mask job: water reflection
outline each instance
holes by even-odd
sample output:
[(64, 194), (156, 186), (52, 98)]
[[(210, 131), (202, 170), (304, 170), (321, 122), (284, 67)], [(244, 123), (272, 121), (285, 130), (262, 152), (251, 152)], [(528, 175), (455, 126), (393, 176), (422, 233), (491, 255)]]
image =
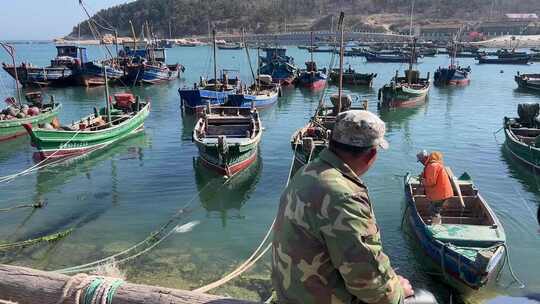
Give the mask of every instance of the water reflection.
[(198, 119), (197, 115), (191, 115), (185, 113), (181, 115), (182, 127), (181, 137), (182, 141), (191, 141), (192, 139), (194, 126)]
[(262, 161), (259, 153), (256, 160), (252, 165), (228, 180), (210, 170), (202, 165), (199, 158), (194, 159), (193, 163), (195, 174), (195, 179), (200, 199), (202, 206), (206, 209), (208, 218), (221, 218), (222, 226), (226, 227), (229, 220), (243, 219), (244, 217), (240, 210), (250, 197), (256, 186), (260, 178), (262, 167)]
[(501, 151), (501, 158), (507, 166), (507, 171), (510, 176), (515, 179), (519, 181), (528, 192), (538, 195), (540, 195), (540, 176), (538, 176), (540, 172), (529, 166), (528, 166), (517, 159), (508, 151), (507, 147), (503, 144), (500, 149)]

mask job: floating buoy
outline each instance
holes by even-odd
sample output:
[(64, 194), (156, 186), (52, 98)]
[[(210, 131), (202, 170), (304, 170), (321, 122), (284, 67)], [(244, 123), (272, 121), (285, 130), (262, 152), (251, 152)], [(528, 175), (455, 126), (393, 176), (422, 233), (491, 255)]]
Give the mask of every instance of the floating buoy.
[(504, 74), (504, 70), (500, 70), (501, 75), (503, 72)]

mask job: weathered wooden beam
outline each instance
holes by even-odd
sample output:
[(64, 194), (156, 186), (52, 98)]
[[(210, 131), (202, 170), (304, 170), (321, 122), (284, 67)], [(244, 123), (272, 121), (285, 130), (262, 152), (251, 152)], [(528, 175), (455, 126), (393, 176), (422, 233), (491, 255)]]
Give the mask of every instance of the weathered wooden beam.
[[(41, 271), (22, 267), (4, 265), (0, 265), (0, 300), (15, 302), (19, 304), (58, 304), (62, 298), (64, 288), (71, 277), (57, 273)], [(201, 304), (205, 303), (220, 304), (248, 304), (252, 302), (193, 292), (182, 290), (178, 290), (144, 285), (132, 284), (126, 282), (118, 288), (112, 302), (114, 304)], [(65, 300), (64, 304), (71, 303)]]

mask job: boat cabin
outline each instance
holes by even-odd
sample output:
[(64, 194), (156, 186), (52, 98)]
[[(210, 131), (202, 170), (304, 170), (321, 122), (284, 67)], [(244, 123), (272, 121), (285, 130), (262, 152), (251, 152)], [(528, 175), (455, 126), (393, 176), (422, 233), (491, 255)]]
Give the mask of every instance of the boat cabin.
[(62, 46), (56, 46), (57, 50), (57, 56), (53, 61), (52, 59), (53, 66), (58, 63), (63, 61), (67, 61), (70, 63), (75, 59), (79, 60), (82, 65), (88, 62), (86, 48), (77, 46), (69, 45)]

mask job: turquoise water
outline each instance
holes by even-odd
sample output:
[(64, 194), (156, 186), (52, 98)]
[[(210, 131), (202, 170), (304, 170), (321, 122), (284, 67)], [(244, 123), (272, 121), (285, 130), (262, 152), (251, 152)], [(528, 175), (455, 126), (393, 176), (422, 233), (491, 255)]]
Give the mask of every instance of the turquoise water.
[[(225, 183), (196, 164), (197, 151), (191, 140), (192, 117), (181, 116), (177, 88), (192, 85), (201, 75), (211, 73), (210, 50), (206, 47), (172, 49), (168, 51), (169, 61), (186, 65), (186, 78), (163, 85), (134, 88), (135, 93), (152, 101), (152, 110), (143, 132), (117, 144), (111, 148), (72, 162), (40, 170), (34, 174), (20, 177), (7, 184), (0, 184), (0, 208), (45, 199), (47, 207), (37, 210), (21, 209), (0, 215), (0, 241), (14, 242), (74, 228), (73, 232), (61, 241), (0, 254), (0, 262), (51, 270), (90, 262), (119, 252), (141, 241), (166, 222), (181, 208), (187, 207), (178, 224), (191, 223), (192, 227), (173, 234), (151, 251), (120, 265), (131, 281), (191, 290), (219, 278), (233, 269), (251, 254), (265, 234), (276, 212), (279, 197), (287, 178), (292, 154), (289, 141), (292, 133), (307, 122), (318, 102), (318, 93), (287, 88), (277, 104), (261, 113), (265, 130), (257, 163), (241, 175)], [(398, 68), (401, 72), (405, 66), (398, 64), (368, 64), (358, 58), (346, 58), (344, 63), (362, 71), (378, 73), (373, 89), (346, 89), (351, 93), (369, 100), (369, 109), (379, 114), (387, 123), (390, 149), (381, 153), (375, 165), (364, 178), (369, 187), (385, 248), (398, 272), (411, 279), (415, 286), (433, 290), (443, 303), (458, 297), (427, 270), (407, 232), (400, 229), (404, 203), (402, 176), (407, 172), (417, 173), (422, 169), (415, 161), (415, 153), (421, 149), (444, 151), (446, 162), (457, 175), (466, 170), (474, 179), (482, 192), (503, 223), (511, 253), (512, 266), (527, 288), (519, 289), (505, 270), (499, 283), (465, 299), (478, 302), (501, 295), (516, 296), (540, 291), (539, 260), (540, 240), (535, 215), (540, 196), (537, 176), (507, 155), (501, 145), (505, 141), (502, 133), (493, 134), (501, 127), (503, 116), (515, 116), (518, 102), (540, 102), (540, 96), (517, 90), (513, 78), (516, 72), (538, 72), (538, 64), (523, 66), (476, 65), (473, 59), (461, 59), (461, 65), (472, 65), (472, 85), (455, 88), (432, 88), (427, 105), (418, 108), (379, 113), (376, 107), (377, 89), (390, 79)], [(103, 88), (45, 89), (46, 94), (53, 94), (64, 107), (59, 119), (69, 122), (90, 113), (93, 107), (103, 105)], [(270, 261), (268, 257), (246, 274), (213, 292), (254, 300), (265, 299), (269, 293)], [(21, 171), (33, 165), (33, 150), (27, 138), (21, 138), (0, 144), (0, 177)], [(38, 65), (46, 64), (55, 54), (54, 45), (18, 45), (17, 50), (19, 62), (24, 59)], [(244, 51), (220, 51), (218, 62), (221, 68), (239, 70), (240, 78), (250, 81), (250, 74)], [(445, 54), (434, 58), (425, 58), (418, 68), (424, 74), (449, 63)], [(10, 77), (2, 71), (0, 77), (1, 98), (13, 93)], [(289, 52), (300, 65), (310, 56), (304, 51), (289, 46)], [(331, 54), (314, 54), (320, 66), (327, 65)], [(103, 56), (103, 52), (96, 47), (89, 47), (89, 57)], [(0, 60), (7, 61), (6, 55), (0, 54)]]

